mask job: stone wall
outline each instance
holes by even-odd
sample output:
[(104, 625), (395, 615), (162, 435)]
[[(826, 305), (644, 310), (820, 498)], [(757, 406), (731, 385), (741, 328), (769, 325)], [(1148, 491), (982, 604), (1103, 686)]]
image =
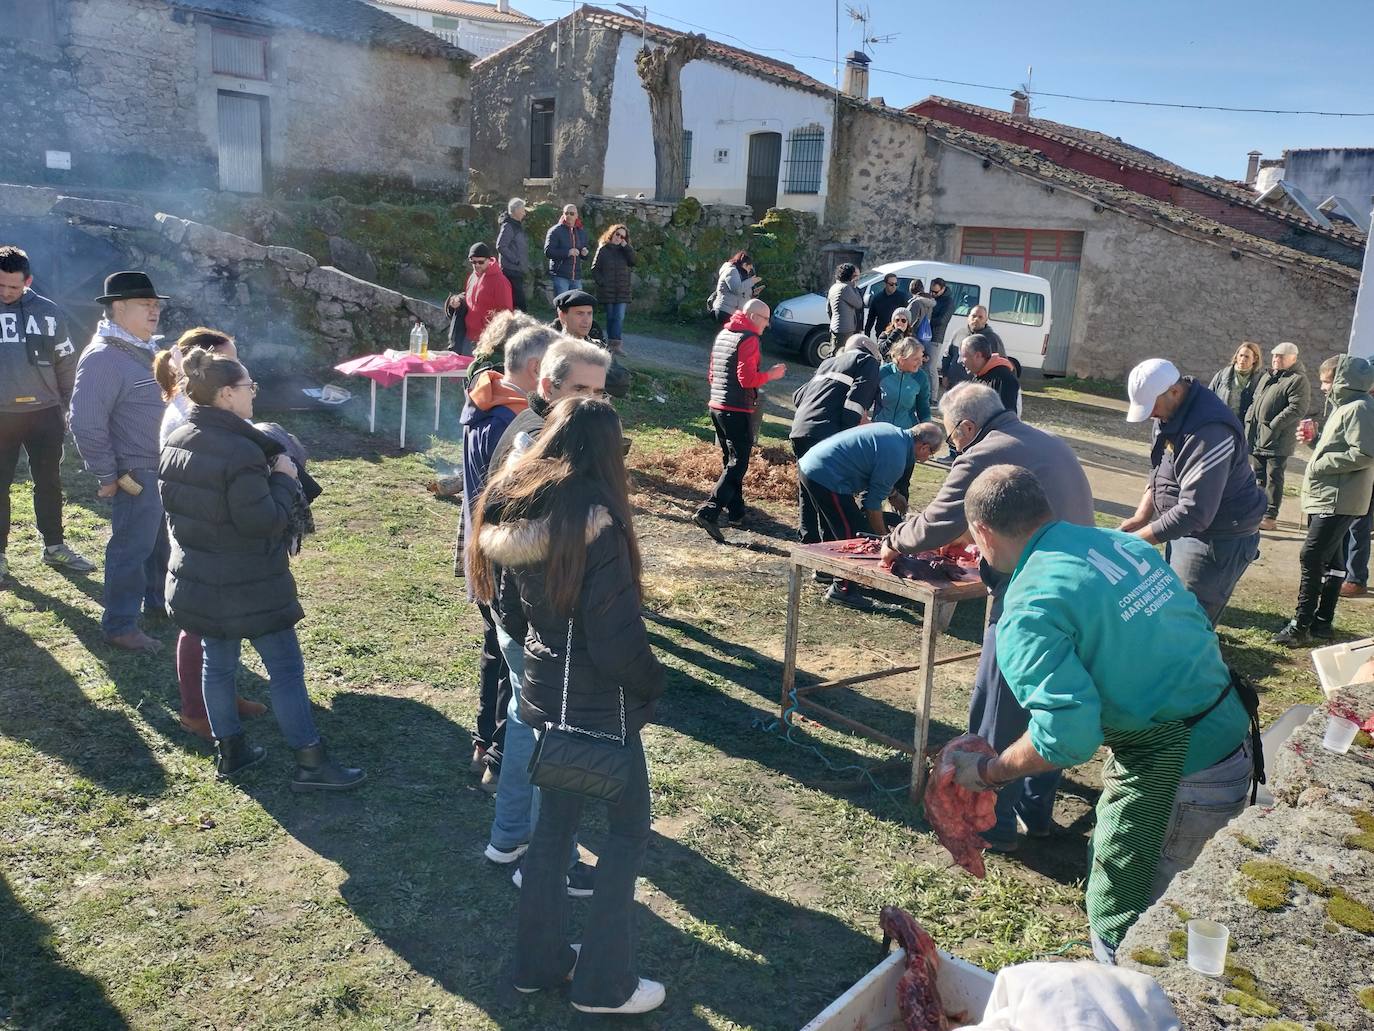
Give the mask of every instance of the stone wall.
[(917, 119), (847, 104), (836, 139), (838, 158), (825, 218), (830, 238), (866, 247), (865, 265), (908, 258), (958, 262), (963, 226), (1078, 230), (1085, 238), (1069, 357), (1070, 374), (1120, 379), (1140, 359), (1153, 355), (1172, 357), (1186, 373), (1208, 377), (1228, 362), (1241, 338), (1271, 346), (1284, 339), (1298, 343), (1309, 369), (1347, 347), (1356, 283), (1355, 273), (1315, 261), (1303, 263), (1276, 257), (1270, 244), (1242, 250), (1227, 238), (1207, 238), (1188, 225), (1130, 215), (1108, 201), (1038, 180), (1004, 164), (954, 146), (925, 131)]
[[(338, 184), (393, 185), (442, 191), (452, 198), (463, 199), (467, 176), (468, 71), (464, 63), (356, 44), (304, 31), (262, 28), (270, 38), (268, 80), (259, 83), (211, 73), (210, 31), (215, 19), (174, 9), (167, 0), (67, 0), (56, 4), (56, 29), (43, 40), (6, 42), (5, 60), (0, 63), (0, 88), (8, 99), (0, 108), (0, 164), (8, 181), (158, 192), (218, 187), (218, 92), (222, 89), (265, 97), (268, 188), (314, 190), (323, 175)], [(71, 171), (45, 169), (47, 150), (70, 152)]]
[(168, 295), (162, 329), (172, 337), (193, 325), (211, 325), (235, 335), (244, 358), (265, 375), (280, 373), (319, 374), (348, 357), (406, 346), (412, 321), (422, 319), (434, 334), (442, 334), (446, 323), (442, 310), (431, 303), (359, 279), (290, 247), (261, 244), (195, 221), (125, 203), (59, 195), (57, 191), (0, 185), (0, 216), (13, 226), (28, 220), (64, 220), (81, 233), (111, 245), (116, 256), (109, 271), (130, 267), (148, 272), (161, 292)]
[[(472, 67), (472, 156), (475, 198), (500, 203), (515, 195), (562, 204), (602, 191), (609, 127), (611, 91), (620, 32), (573, 18), (547, 27)], [(530, 110), (533, 99), (554, 98), (554, 142), (551, 181), (530, 183)]]

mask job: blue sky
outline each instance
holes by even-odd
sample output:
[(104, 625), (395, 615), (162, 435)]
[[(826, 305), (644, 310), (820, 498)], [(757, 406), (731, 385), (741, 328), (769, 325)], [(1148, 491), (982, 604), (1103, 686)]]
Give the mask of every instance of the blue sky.
[[(871, 35), (896, 34), (893, 42), (872, 45), (871, 94), (903, 107), (932, 93), (1009, 110), (1007, 89), (980, 89), (903, 78), (925, 76), (1005, 87), (1019, 86), (1033, 66), (1033, 89), (1089, 96), (1231, 106), (1374, 112), (1374, 3), (1366, 0), (1295, 3), (1156, 0), (1152, 3), (985, 0), (961, 5), (868, 0)], [(1189, 111), (1038, 98), (1033, 114), (1111, 134), (1197, 171), (1242, 179), (1249, 149), (1277, 159), (1284, 148), (1374, 146), (1374, 119)], [(674, 0), (656, 6), (649, 0), (649, 20), (691, 32), (690, 22), (718, 40), (786, 61), (826, 83), (834, 81), (835, 19), (832, 0)], [(516, 8), (544, 20), (566, 15), (574, 6), (567, 0), (513, 0)], [(860, 26), (844, 13), (859, 0), (840, 0), (840, 54), (858, 48)]]

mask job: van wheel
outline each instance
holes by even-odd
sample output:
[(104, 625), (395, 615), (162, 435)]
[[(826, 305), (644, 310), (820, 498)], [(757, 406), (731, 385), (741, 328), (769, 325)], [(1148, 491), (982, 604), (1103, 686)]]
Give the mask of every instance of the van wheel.
[(804, 361), (814, 367), (833, 355), (833, 345), (829, 332), (823, 328), (817, 328), (807, 335), (803, 342), (802, 353)]

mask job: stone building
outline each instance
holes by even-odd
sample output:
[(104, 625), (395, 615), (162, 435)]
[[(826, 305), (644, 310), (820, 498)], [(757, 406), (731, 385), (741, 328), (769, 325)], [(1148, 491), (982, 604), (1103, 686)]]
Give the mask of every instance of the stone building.
[(467, 184), (470, 55), (436, 36), (356, 0), (0, 0), (0, 91), (7, 98), (0, 111), (0, 179), (67, 187), (151, 190), (208, 188), (250, 193), (309, 186), (382, 183), (443, 192), (461, 199)]
[(372, 5), (409, 23), (420, 27), (479, 58), (485, 57), (523, 38), (541, 27), (541, 22), (511, 7), (508, 0), (497, 0), (493, 3), (482, 3), (475, 0), (368, 0)]
[[(473, 168), (480, 174), (480, 187), (495, 196), (519, 194), (557, 199), (591, 194), (654, 198), (655, 164), (648, 98), (636, 72), (635, 56), (644, 45), (665, 45), (683, 33), (594, 7), (586, 6), (473, 66), (473, 91), (481, 100), (473, 112)], [(681, 70), (686, 194), (704, 203), (748, 204), (759, 219), (772, 206), (819, 213), (825, 205), (830, 159), (829, 138), (836, 91), (787, 64), (711, 41), (703, 54)]]

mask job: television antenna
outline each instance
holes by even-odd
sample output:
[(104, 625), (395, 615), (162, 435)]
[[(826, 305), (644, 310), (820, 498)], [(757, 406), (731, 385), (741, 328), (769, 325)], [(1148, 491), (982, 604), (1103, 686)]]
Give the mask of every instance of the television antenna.
[(852, 21), (859, 23), (861, 30), (861, 38), (860, 49), (866, 52), (871, 51), (873, 45), (887, 44), (895, 40), (898, 34), (872, 35), (871, 26), (872, 17), (870, 8), (866, 4), (861, 6), (857, 5), (846, 5), (846, 12)]

